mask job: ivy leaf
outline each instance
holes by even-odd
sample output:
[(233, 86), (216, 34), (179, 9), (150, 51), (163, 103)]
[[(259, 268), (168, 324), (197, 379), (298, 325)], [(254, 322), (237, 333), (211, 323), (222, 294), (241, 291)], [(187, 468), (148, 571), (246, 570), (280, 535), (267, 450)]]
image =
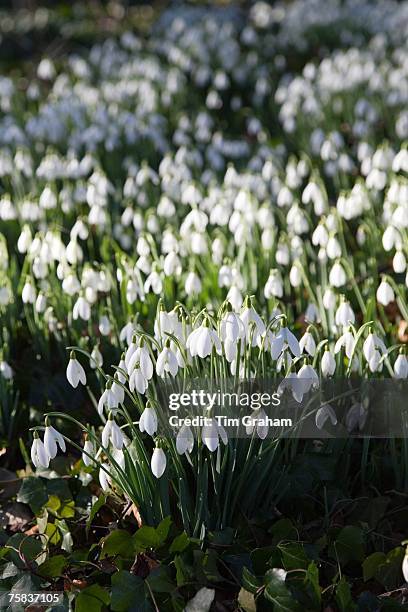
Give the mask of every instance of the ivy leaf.
[(238, 596), (238, 603), (241, 608), (246, 612), (256, 612), (256, 604), (255, 600), (254, 595), (242, 587)]
[(110, 598), (108, 591), (99, 585), (98, 584), (94, 584), (82, 590), (77, 596), (75, 600), (75, 612), (101, 612), (102, 609), (109, 604)]
[(349, 525), (341, 529), (330, 549), (331, 558), (338, 559), (341, 563), (345, 564), (351, 561), (362, 561), (364, 557), (363, 535), (362, 530), (354, 526)]
[(264, 595), (266, 599), (273, 603), (273, 608), (274, 612), (301, 612), (301, 608), (297, 601), (292, 596), (285, 583), (287, 572), (281, 568), (274, 568), (267, 571), (265, 575), (265, 586)]
[(363, 569), (363, 578), (365, 582), (375, 577), (377, 571), (380, 565), (384, 564), (386, 560), (386, 555), (382, 552), (375, 552), (368, 556), (364, 561), (362, 565)]
[(186, 532), (183, 532), (175, 538), (170, 546), (169, 551), (171, 553), (175, 553), (182, 552), (189, 546), (190, 542), (190, 540)]
[(103, 559), (109, 556), (114, 556), (119, 555), (128, 558), (132, 555), (131, 538), (130, 534), (126, 530), (118, 529), (113, 531), (107, 536), (102, 539), (102, 549), (100, 559)]
[(343, 576), (339, 582), (336, 588), (335, 597), (336, 602), (341, 612), (352, 612), (356, 610), (356, 606), (353, 601), (349, 584)]
[(40, 513), (43, 506), (48, 502), (48, 496), (46, 486), (43, 479), (30, 476), (31, 477), (24, 478), (20, 489), (17, 495), (17, 501), (19, 502), (28, 504), (32, 510), (36, 515)]
[(148, 599), (145, 589), (144, 581), (138, 576), (136, 576), (127, 571), (123, 570), (113, 574), (111, 581), (112, 587), (110, 609), (114, 612), (149, 612), (153, 609)]
[(159, 536), (155, 528), (148, 526), (142, 526), (136, 533), (133, 537), (134, 548), (136, 553), (145, 551), (149, 548), (155, 549), (159, 547), (161, 541)]
[(279, 544), (278, 547), (282, 554), (282, 558), (283, 566), (286, 570), (301, 569), (306, 569), (309, 564), (309, 560), (305, 552), (304, 547), (300, 543), (296, 542), (292, 542), (285, 544)]
[(255, 594), (259, 589), (262, 585), (261, 581), (248, 570), (245, 566), (243, 569), (242, 580), (243, 587), (251, 593)]
[(45, 577), (55, 578), (61, 576), (61, 575), (67, 564), (67, 559), (62, 555), (54, 555), (46, 560), (38, 569), (38, 573)]

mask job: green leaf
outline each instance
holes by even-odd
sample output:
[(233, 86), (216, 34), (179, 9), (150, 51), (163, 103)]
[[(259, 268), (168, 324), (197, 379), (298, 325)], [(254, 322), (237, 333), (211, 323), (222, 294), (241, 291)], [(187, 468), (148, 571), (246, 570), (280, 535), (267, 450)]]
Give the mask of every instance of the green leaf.
[(190, 543), (190, 539), (186, 533), (187, 532), (183, 532), (175, 538), (170, 546), (169, 551), (171, 553), (183, 552), (189, 545)]
[(86, 535), (88, 536), (91, 525), (94, 518), (103, 505), (105, 504), (106, 500), (106, 496), (102, 493), (97, 500), (93, 503), (89, 516), (87, 519), (86, 524)]
[(10, 551), (8, 555), (11, 561), (19, 568), (24, 568), (25, 564), (21, 559), (19, 555), (15, 550), (9, 549), (6, 547), (12, 547), (18, 550), (23, 557), (29, 561), (33, 561), (39, 557), (43, 550), (43, 546), (41, 540), (32, 536), (26, 536), (18, 532), (8, 539), (5, 549)]
[(274, 568), (265, 573), (265, 586), (264, 595), (266, 599), (273, 603), (273, 608), (274, 612), (300, 612), (301, 609), (298, 603), (292, 596), (285, 583), (287, 573), (284, 569), (278, 568)]
[(99, 585), (98, 584), (94, 584), (85, 588), (78, 594), (75, 600), (75, 612), (99, 612), (106, 606), (108, 606), (110, 599), (108, 591)]
[(34, 513), (35, 514), (40, 513), (42, 508), (48, 500), (48, 496), (45, 484), (43, 478), (31, 477), (31, 476), (24, 479), (17, 495), (17, 501), (19, 502), (28, 504)]
[(384, 563), (377, 567), (376, 578), (386, 589), (390, 590), (399, 586), (402, 579), (402, 570), (401, 568), (405, 553), (405, 549), (402, 547), (397, 547), (389, 552), (386, 557), (385, 563)]
[(279, 544), (278, 547), (282, 554), (282, 558), (283, 566), (286, 570), (301, 569), (306, 569), (309, 564), (309, 560), (301, 543), (294, 542), (284, 544)]
[(380, 565), (384, 564), (386, 560), (386, 555), (382, 552), (375, 552), (368, 556), (364, 561), (362, 565), (363, 569), (363, 578), (365, 582), (375, 577), (377, 571)]
[(101, 540), (102, 548), (100, 559), (103, 559), (109, 556), (114, 556), (118, 555), (129, 559), (133, 553), (130, 534), (125, 530), (117, 529)]
[(262, 585), (261, 581), (255, 576), (244, 566), (242, 576), (242, 581), (243, 587), (251, 593), (256, 593)]
[(342, 563), (347, 563), (351, 561), (362, 561), (364, 557), (363, 535), (362, 530), (354, 526), (346, 526), (339, 532), (331, 549), (331, 554), (332, 558), (337, 559)]
[(338, 606), (341, 612), (352, 612), (356, 610), (356, 606), (353, 601), (349, 584), (343, 576), (339, 582), (336, 588), (335, 595), (335, 599)]
[(171, 516), (167, 516), (167, 517), (163, 519), (157, 527), (156, 532), (160, 541), (160, 546), (164, 544), (168, 536), (169, 532), (172, 522)]
[(162, 565), (152, 570), (148, 577), (146, 579), (150, 587), (153, 592), (162, 593), (172, 593), (176, 589), (176, 585), (171, 581), (169, 574), (169, 568)]
[(152, 610), (152, 607), (147, 597), (144, 582), (139, 576), (136, 576), (127, 571), (123, 570), (113, 574), (111, 581), (112, 587), (110, 609), (114, 612), (139, 612)]
[(58, 528), (55, 523), (47, 523), (46, 528), (44, 533), (49, 539), (49, 544), (57, 545), (60, 542), (61, 538)]
[(136, 553), (143, 552), (149, 548), (153, 548), (154, 549), (159, 547), (161, 541), (159, 536), (155, 528), (148, 526), (142, 526), (136, 533), (133, 537), (134, 548)]
[(283, 540), (297, 539), (298, 534), (296, 529), (293, 524), (291, 520), (287, 518), (279, 519), (269, 530), (273, 536), (275, 545), (276, 544)]
[(62, 555), (54, 555), (46, 560), (38, 569), (38, 573), (45, 577), (55, 578), (60, 576), (67, 565), (67, 559)]
[(321, 600), (321, 590), (319, 582), (319, 570), (315, 562), (313, 560), (308, 566), (304, 580), (305, 584), (309, 587), (309, 591), (313, 602), (317, 608), (320, 608)]
[(254, 595), (250, 592), (243, 588), (241, 588), (238, 597), (238, 603), (241, 608), (246, 612), (256, 612), (256, 604)]

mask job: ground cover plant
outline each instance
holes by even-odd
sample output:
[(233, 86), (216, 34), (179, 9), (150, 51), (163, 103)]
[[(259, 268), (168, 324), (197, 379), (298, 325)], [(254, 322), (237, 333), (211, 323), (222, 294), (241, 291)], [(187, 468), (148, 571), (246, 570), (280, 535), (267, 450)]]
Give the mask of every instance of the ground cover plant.
[[(61, 4), (0, 12), (0, 175), (0, 524), (1, 603), (13, 609), (35, 609), (29, 593), (61, 593), (59, 604), (46, 599), (42, 610), (271, 610), (350, 611), (399, 610), (406, 609), (408, 564), (405, 554), (408, 482), (408, 453), (406, 407), (408, 320), (408, 12), (406, 3), (296, 0), (282, 3), (173, 4), (145, 6)], [(169, 395), (198, 389), (261, 392), (267, 384), (277, 392), (280, 414), (297, 416), (292, 435), (266, 421), (268, 410), (257, 400), (244, 407), (246, 422), (241, 432), (219, 422), (209, 397), (198, 410), (190, 399), (184, 407), (187, 419), (206, 414), (207, 421), (180, 422), (168, 430)]]

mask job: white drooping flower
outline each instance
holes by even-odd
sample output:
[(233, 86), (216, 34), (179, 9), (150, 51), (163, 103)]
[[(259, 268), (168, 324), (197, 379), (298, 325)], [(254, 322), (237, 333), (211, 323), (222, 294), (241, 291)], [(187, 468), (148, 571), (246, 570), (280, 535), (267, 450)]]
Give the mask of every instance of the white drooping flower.
[(338, 288), (343, 286), (346, 284), (347, 280), (346, 272), (340, 262), (335, 262), (332, 267), (329, 276), (329, 282), (331, 286)]
[(98, 328), (102, 336), (109, 336), (111, 329), (112, 328), (111, 323), (107, 315), (101, 315), (99, 322)]
[(282, 298), (283, 294), (283, 282), (280, 274), (278, 270), (271, 270), (267, 281), (264, 288), (264, 294), (266, 299), (270, 299), (271, 297)]
[(143, 395), (146, 391), (148, 387), (148, 380), (144, 376), (138, 364), (136, 364), (135, 367), (130, 375), (129, 380), (129, 388), (132, 392), (136, 390), (139, 393)]
[(52, 426), (46, 424), (44, 436), (44, 447), (47, 454), (50, 459), (54, 459), (57, 454), (59, 445), (62, 452), (65, 452), (66, 448), (65, 441), (62, 435)]
[(12, 380), (13, 376), (14, 375), (13, 370), (9, 364), (4, 360), (0, 360), (0, 373), (2, 377), (6, 380)]
[(99, 480), (101, 487), (105, 492), (109, 490), (111, 488), (112, 480), (110, 472), (110, 466), (106, 463), (105, 462), (100, 465), (99, 474)]
[(330, 420), (333, 426), (337, 425), (337, 417), (332, 407), (328, 404), (324, 404), (318, 409), (316, 413), (315, 420), (316, 427), (320, 430), (323, 428), (328, 419)]
[(321, 369), (323, 377), (328, 377), (333, 375), (335, 371), (336, 366), (336, 362), (334, 357), (329, 349), (325, 349), (321, 362)]
[(177, 434), (176, 439), (176, 447), (178, 454), (182, 455), (186, 453), (191, 453), (193, 449), (194, 445), (194, 436), (192, 431), (190, 427), (184, 424), (183, 424)]
[(299, 380), (303, 380), (303, 389), (305, 394), (308, 393), (311, 388), (317, 388), (319, 385), (319, 378), (314, 368), (309, 364), (305, 363), (299, 370), (297, 375)]
[(387, 351), (386, 347), (382, 339), (375, 334), (370, 331), (363, 345), (363, 353), (365, 357), (368, 362), (374, 357), (376, 350), (379, 350), (382, 355), (385, 355)]
[(156, 433), (158, 426), (158, 421), (156, 412), (154, 408), (147, 405), (144, 410), (140, 418), (139, 423), (139, 428), (141, 432), (145, 432), (152, 437)]
[(246, 339), (254, 348), (262, 339), (262, 337), (266, 330), (265, 325), (261, 318), (252, 305), (251, 300), (247, 298), (240, 316), (242, 322), (244, 327)]
[(112, 416), (110, 416), (105, 425), (102, 432), (102, 444), (103, 448), (108, 448), (110, 442), (112, 446), (118, 450), (122, 449), (124, 442), (124, 437), (121, 429), (114, 420)]
[(382, 280), (377, 290), (376, 295), (377, 301), (384, 306), (386, 306), (395, 300), (395, 296), (394, 291), (390, 284), (386, 280)]
[(22, 299), (23, 303), (28, 304), (26, 303), (34, 304), (34, 303), (36, 299), (36, 291), (30, 279), (27, 279), (26, 283), (24, 285), (22, 292)]
[(208, 424), (204, 424), (202, 428), (201, 435), (202, 441), (209, 450), (213, 452), (218, 448), (220, 438), (225, 446), (228, 441), (228, 436), (226, 431), (224, 427), (220, 424), (218, 424), (216, 419), (211, 417), (207, 417), (208, 421)]
[(267, 415), (263, 409), (254, 410), (250, 416), (250, 420), (246, 427), (246, 432), (248, 436), (253, 434), (255, 429), (258, 436), (262, 441), (266, 438), (269, 430), (269, 426), (267, 423)]
[(281, 327), (278, 333), (270, 340), (271, 352), (272, 359), (276, 360), (282, 356), (283, 352), (288, 349), (294, 357), (299, 357), (301, 353), (300, 345), (297, 339), (293, 333), (286, 327)]
[(73, 352), (72, 350), (66, 372), (67, 380), (75, 389), (78, 385), (80, 381), (82, 385), (86, 385), (86, 377), (85, 370), (76, 358), (74, 350)]
[(301, 352), (301, 353), (306, 352), (311, 356), (314, 356), (316, 351), (316, 344), (312, 334), (308, 331), (305, 332), (305, 333), (299, 341), (299, 345)]
[(83, 296), (79, 296), (73, 307), (73, 319), (76, 320), (80, 318), (84, 321), (88, 321), (91, 316), (91, 308), (89, 303)]
[(151, 460), (151, 469), (154, 476), (158, 479), (163, 475), (166, 468), (167, 462), (166, 456), (162, 448), (156, 446), (153, 452)]
[(340, 336), (335, 345), (334, 351), (336, 355), (343, 347), (346, 355), (350, 360), (353, 353), (354, 348), (355, 340), (354, 336), (350, 329), (346, 329), (346, 331)]
[(190, 333), (187, 339), (186, 346), (192, 357), (199, 356), (200, 358), (204, 358), (211, 354), (214, 348), (219, 355), (222, 351), (221, 342), (216, 331), (208, 327), (204, 323)]
[(176, 355), (170, 347), (170, 341), (167, 341), (165, 346), (159, 354), (157, 358), (156, 367), (156, 371), (157, 375), (163, 378), (167, 372), (172, 376), (175, 377), (179, 368), (179, 363)]
[(141, 340), (140, 346), (135, 349), (131, 357), (128, 362), (128, 371), (131, 373), (137, 362), (139, 363), (139, 367), (143, 375), (146, 380), (150, 380), (153, 375), (153, 363), (151, 359), (149, 351), (143, 340)]
[(398, 356), (395, 362), (394, 367), (394, 374), (395, 378), (400, 379), (404, 379), (408, 378), (408, 360), (407, 356), (403, 353), (401, 352)]
[(98, 414), (101, 416), (105, 407), (109, 411), (113, 411), (117, 409), (119, 403), (116, 395), (112, 387), (111, 381), (107, 381), (106, 387), (99, 400), (97, 408)]
[(48, 468), (49, 464), (50, 458), (46, 450), (43, 442), (38, 436), (37, 432), (34, 432), (34, 438), (33, 443), (31, 449), (31, 459), (35, 467), (40, 468)]
[(89, 466), (94, 464), (94, 461), (90, 458), (95, 456), (95, 449), (92, 441), (88, 439), (86, 439), (84, 444), (82, 456), (82, 460), (85, 466)]
[(186, 276), (185, 287), (185, 291), (187, 296), (194, 295), (198, 295), (201, 291), (202, 287), (201, 280), (195, 272), (191, 272)]
[(346, 327), (355, 323), (355, 315), (350, 305), (350, 303), (343, 299), (337, 310), (335, 316), (335, 322), (337, 326), (342, 327)]
[(93, 349), (90, 356), (89, 364), (92, 369), (101, 368), (103, 365), (103, 357), (100, 351), (98, 344), (96, 344)]

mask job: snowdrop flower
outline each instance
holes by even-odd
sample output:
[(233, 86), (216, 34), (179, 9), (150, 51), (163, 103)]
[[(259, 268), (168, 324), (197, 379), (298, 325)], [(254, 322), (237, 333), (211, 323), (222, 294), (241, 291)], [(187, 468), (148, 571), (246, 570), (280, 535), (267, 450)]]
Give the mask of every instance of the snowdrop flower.
[(331, 259), (336, 259), (341, 257), (341, 247), (339, 242), (335, 236), (331, 236), (328, 241), (326, 246), (326, 250), (327, 256)]
[(197, 295), (201, 292), (202, 286), (201, 282), (198, 276), (195, 272), (190, 272), (187, 277), (185, 283), (185, 291), (187, 295), (187, 296), (192, 295)]
[(283, 394), (285, 390), (290, 390), (294, 399), (299, 403), (303, 401), (303, 396), (305, 393), (305, 381), (298, 377), (298, 375), (294, 372), (290, 372), (281, 382), (278, 387), (277, 391), (279, 395)]
[(107, 336), (110, 334), (111, 330), (111, 324), (109, 319), (107, 315), (102, 315), (99, 320), (99, 323), (98, 328), (102, 336)]
[(85, 370), (76, 358), (74, 350), (70, 355), (70, 359), (67, 367), (66, 374), (68, 381), (75, 389), (78, 385), (80, 381), (82, 385), (86, 385), (86, 377)]
[(109, 471), (110, 467), (107, 463), (106, 464), (105, 462), (101, 464), (99, 471), (99, 480), (101, 487), (105, 493), (107, 490), (108, 492), (111, 487), (112, 481), (111, 476)]
[(176, 355), (170, 347), (170, 342), (168, 339), (163, 349), (159, 354), (157, 358), (156, 367), (156, 373), (163, 378), (167, 372), (172, 375), (171, 376), (175, 377), (179, 368), (179, 363)]
[(326, 349), (324, 352), (321, 362), (321, 369), (323, 377), (329, 377), (333, 375), (335, 371), (336, 366), (336, 362), (334, 357), (326, 345)]
[(216, 331), (207, 326), (208, 322), (206, 321), (201, 325), (190, 333), (187, 339), (186, 346), (192, 357), (199, 355), (200, 358), (205, 358), (211, 354), (214, 348), (219, 355), (222, 352), (221, 343)]
[(42, 292), (40, 292), (37, 297), (35, 304), (35, 306), (36, 312), (40, 314), (45, 312), (47, 304), (47, 302), (46, 298)]
[(0, 362), (0, 373), (5, 380), (11, 380), (13, 377), (13, 371), (9, 364), (6, 361), (2, 360)]
[(103, 429), (102, 434), (102, 444), (103, 448), (108, 448), (110, 442), (115, 449), (121, 450), (123, 446), (124, 441), (124, 437), (121, 429), (114, 420), (112, 415), (110, 415)]
[(267, 281), (264, 288), (264, 294), (266, 299), (270, 299), (271, 297), (282, 298), (283, 294), (283, 284), (281, 276), (278, 270), (271, 270)]
[(311, 323), (320, 322), (321, 318), (317, 306), (313, 303), (309, 303), (306, 309), (305, 314), (305, 321)]
[(219, 443), (220, 438), (225, 446), (228, 441), (228, 437), (225, 428), (221, 425), (217, 423), (216, 419), (211, 417), (207, 417), (209, 423), (202, 427), (201, 435), (202, 441), (209, 450), (213, 452), (218, 449)]
[(316, 372), (312, 366), (305, 363), (300, 369), (298, 373), (298, 379), (303, 381), (304, 389), (304, 393), (308, 393), (311, 388), (317, 388), (319, 385), (319, 378)]
[(132, 371), (136, 363), (139, 363), (139, 367), (143, 375), (146, 380), (150, 380), (153, 375), (153, 365), (148, 348), (145, 344), (143, 339), (142, 339), (139, 346), (134, 351), (128, 362), (128, 370)]
[(293, 288), (296, 288), (300, 286), (302, 281), (302, 278), (300, 269), (296, 262), (292, 265), (292, 266), (290, 270), (289, 277), (290, 283)]
[(405, 551), (405, 553), (402, 565), (402, 571), (404, 578), (405, 582), (408, 582), (408, 546)]
[(316, 349), (316, 344), (314, 340), (313, 335), (308, 331), (306, 331), (306, 332), (302, 337), (299, 342), (299, 345), (301, 353), (306, 352), (310, 355), (314, 356)]
[(333, 409), (329, 404), (325, 404), (318, 409), (316, 413), (315, 420), (316, 427), (320, 430), (323, 428), (328, 419), (330, 420), (333, 426), (337, 425), (337, 417)]
[(338, 327), (344, 327), (355, 324), (355, 316), (353, 311), (350, 305), (350, 303), (343, 298), (343, 299), (338, 308), (335, 315), (335, 322)]
[(163, 475), (166, 468), (167, 462), (166, 456), (162, 448), (156, 446), (153, 452), (151, 460), (151, 469), (154, 476), (158, 479)]
[(269, 430), (269, 426), (267, 423), (267, 416), (264, 410), (260, 409), (261, 410), (255, 410), (250, 416), (250, 420), (246, 427), (246, 432), (248, 436), (252, 435), (255, 428), (258, 437), (262, 440), (266, 438)]
[(402, 250), (397, 250), (394, 256), (393, 261), (393, 268), (395, 273), (404, 273), (407, 267), (407, 264), (406, 259), (404, 254)]
[(47, 454), (50, 459), (54, 459), (57, 454), (58, 449), (57, 447), (58, 445), (63, 453), (66, 449), (65, 441), (63, 437), (55, 428), (48, 424), (47, 419), (46, 420), (46, 424), (44, 438), (44, 447)]
[(190, 427), (184, 424), (183, 424), (178, 433), (176, 439), (176, 447), (178, 454), (182, 455), (186, 453), (191, 454), (194, 446), (194, 436), (192, 431)]
[(90, 458), (95, 456), (95, 449), (92, 441), (87, 438), (85, 441), (82, 456), (82, 460), (85, 466), (88, 467), (94, 463), (94, 461)]
[(141, 432), (145, 432), (152, 437), (153, 437), (157, 430), (158, 426), (158, 421), (156, 412), (154, 408), (148, 405), (147, 404), (140, 418), (139, 423), (139, 429)]
[(368, 362), (374, 357), (376, 351), (379, 350), (382, 355), (386, 354), (387, 350), (385, 345), (382, 339), (380, 339), (375, 333), (374, 335), (370, 329), (370, 331), (363, 345), (363, 353), (365, 357)]
[(36, 468), (48, 468), (49, 464), (50, 458), (41, 439), (39, 437), (37, 432), (34, 432), (34, 438), (33, 443), (31, 449), (31, 458), (32, 462)]
[(329, 281), (330, 285), (337, 288), (346, 285), (347, 277), (343, 267), (340, 262), (336, 262), (332, 267), (329, 276)]
[(106, 382), (106, 388), (102, 394), (97, 407), (98, 414), (101, 416), (105, 407), (110, 411), (117, 409), (119, 403), (116, 395), (113, 390), (111, 381)]
[(364, 407), (362, 403), (355, 403), (349, 410), (346, 416), (346, 429), (350, 432), (357, 428), (361, 431), (364, 427), (368, 414)]
[(28, 304), (26, 303), (34, 304), (34, 303), (36, 299), (36, 292), (34, 287), (30, 279), (27, 279), (22, 291), (22, 299), (23, 303)]
[(129, 382), (129, 388), (132, 392), (136, 390), (139, 393), (143, 395), (146, 391), (148, 387), (148, 381), (144, 376), (139, 366), (139, 363), (136, 363), (133, 371), (130, 375)]
[(80, 296), (75, 303), (73, 309), (73, 319), (76, 320), (80, 318), (84, 321), (88, 321), (91, 316), (91, 310), (90, 305), (86, 299), (82, 296)]
[(406, 355), (401, 351), (395, 362), (394, 367), (394, 374), (395, 378), (400, 379), (404, 379), (408, 378), (408, 359)]
[(351, 359), (353, 352), (355, 343), (355, 339), (353, 334), (350, 329), (347, 329), (339, 338), (336, 343), (334, 351), (336, 355), (343, 347), (345, 349), (345, 353), (349, 360)]
[(377, 301), (384, 306), (386, 306), (395, 300), (394, 290), (391, 286), (386, 280), (382, 280), (377, 290), (376, 295)]
[(270, 341), (271, 347), (271, 355), (273, 360), (279, 359), (283, 353), (288, 348), (294, 357), (299, 357), (301, 353), (300, 345), (297, 339), (291, 331), (286, 327), (281, 327), (277, 335)]
[(262, 337), (266, 330), (265, 324), (252, 305), (251, 298), (247, 297), (242, 311), (240, 317), (244, 327), (247, 342), (251, 342), (253, 347), (257, 345), (262, 339)]
[(324, 308), (328, 309), (326, 310), (333, 310), (336, 304), (336, 296), (332, 289), (329, 286), (325, 291), (323, 295), (323, 302)]
[(95, 346), (92, 351), (90, 357), (89, 364), (92, 369), (94, 369), (102, 367), (103, 363), (103, 358), (98, 345), (95, 345)]

